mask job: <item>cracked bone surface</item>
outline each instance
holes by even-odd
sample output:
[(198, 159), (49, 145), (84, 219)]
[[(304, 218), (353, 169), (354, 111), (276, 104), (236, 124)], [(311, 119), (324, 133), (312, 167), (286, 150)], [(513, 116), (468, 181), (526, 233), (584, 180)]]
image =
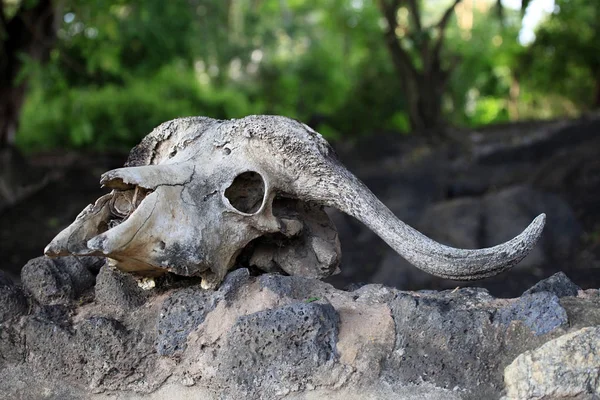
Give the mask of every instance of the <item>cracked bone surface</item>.
[(119, 269), (150, 276), (168, 272), (186, 276), (202, 276), (205, 285), (216, 287), (238, 261), (268, 272), (276, 271), (317, 278), (327, 277), (337, 270), (342, 255), (335, 227), (324, 211), (324, 206), (337, 208), (363, 222), (413, 265), (431, 274), (449, 279), (472, 280), (492, 276), (510, 268), (526, 256), (541, 236), (545, 220), (544, 214), (537, 217), (520, 235), (505, 243), (489, 248), (476, 250), (456, 249), (435, 242), (402, 222), (360, 181), (339, 162), (329, 144), (316, 132), (300, 122), (280, 116), (250, 116), (242, 119), (223, 121), (202, 117), (182, 118), (163, 123), (143, 139), (131, 152), (125, 167), (106, 172), (100, 182), (112, 191), (84, 209), (72, 224), (56, 236), (44, 251), (49, 256), (105, 256)]

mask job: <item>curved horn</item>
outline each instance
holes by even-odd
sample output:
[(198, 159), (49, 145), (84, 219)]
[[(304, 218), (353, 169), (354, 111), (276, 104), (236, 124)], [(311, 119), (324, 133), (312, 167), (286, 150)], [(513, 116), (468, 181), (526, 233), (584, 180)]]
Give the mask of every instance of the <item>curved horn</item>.
[(533, 248), (541, 235), (545, 222), (545, 214), (539, 215), (522, 233), (511, 240), (493, 247), (475, 250), (459, 249), (443, 245), (427, 237), (400, 220), (357, 178), (337, 162), (330, 161), (328, 177), (320, 180), (310, 189), (311, 193), (307, 195), (328, 205), (338, 209), (358, 219), (376, 233), (399, 254), (413, 265), (435, 276), (456, 280), (475, 280), (492, 276), (511, 268), (523, 259)]

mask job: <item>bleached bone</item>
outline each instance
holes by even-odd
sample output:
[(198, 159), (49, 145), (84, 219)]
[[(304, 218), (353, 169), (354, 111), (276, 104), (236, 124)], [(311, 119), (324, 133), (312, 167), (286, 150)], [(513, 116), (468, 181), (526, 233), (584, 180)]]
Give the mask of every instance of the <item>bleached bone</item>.
[(177, 119), (160, 125), (132, 150), (125, 167), (107, 172), (101, 177), (101, 184), (113, 190), (88, 207), (45, 248), (48, 256), (77, 255), (105, 255), (120, 269), (146, 275), (157, 275), (167, 271), (186, 276), (202, 276), (207, 284), (217, 286), (238, 260), (268, 271), (282, 270), (288, 273), (320, 278), (336, 272), (340, 260), (340, 246), (335, 228), (323, 210), (323, 206), (334, 207), (358, 219), (375, 232), (403, 257), (417, 267), (436, 276), (460, 280), (473, 280), (492, 276), (510, 268), (524, 258), (534, 246), (543, 231), (545, 215), (541, 214), (518, 237), (497, 246), (478, 250), (455, 249), (435, 242), (399, 220), (371, 191), (339, 162), (330, 146), (318, 133), (298, 121), (278, 116), (250, 116), (239, 120), (221, 121), (203, 117)]

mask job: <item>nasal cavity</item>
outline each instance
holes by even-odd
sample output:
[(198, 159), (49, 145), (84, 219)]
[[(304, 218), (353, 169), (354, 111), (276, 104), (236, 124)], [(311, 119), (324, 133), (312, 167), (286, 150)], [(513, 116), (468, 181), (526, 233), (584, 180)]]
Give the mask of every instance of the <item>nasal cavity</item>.
[(242, 213), (253, 214), (259, 210), (262, 204), (265, 193), (265, 184), (263, 178), (258, 172), (248, 171), (237, 176), (229, 187), (225, 190), (225, 196), (229, 201), (232, 206)]

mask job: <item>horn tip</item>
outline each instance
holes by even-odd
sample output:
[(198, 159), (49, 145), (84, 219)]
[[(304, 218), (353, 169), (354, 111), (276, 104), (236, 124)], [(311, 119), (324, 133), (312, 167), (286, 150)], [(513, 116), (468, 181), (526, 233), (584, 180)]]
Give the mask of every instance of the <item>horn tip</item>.
[(540, 230), (544, 228), (546, 220), (546, 214), (544, 213), (542, 213), (536, 217), (532, 223), (532, 225), (533, 225)]
[(545, 226), (546, 218), (546, 213), (540, 213), (523, 232), (519, 237), (520, 237), (530, 244), (526, 247), (528, 247), (530, 251), (535, 245), (540, 238), (543, 232)]

